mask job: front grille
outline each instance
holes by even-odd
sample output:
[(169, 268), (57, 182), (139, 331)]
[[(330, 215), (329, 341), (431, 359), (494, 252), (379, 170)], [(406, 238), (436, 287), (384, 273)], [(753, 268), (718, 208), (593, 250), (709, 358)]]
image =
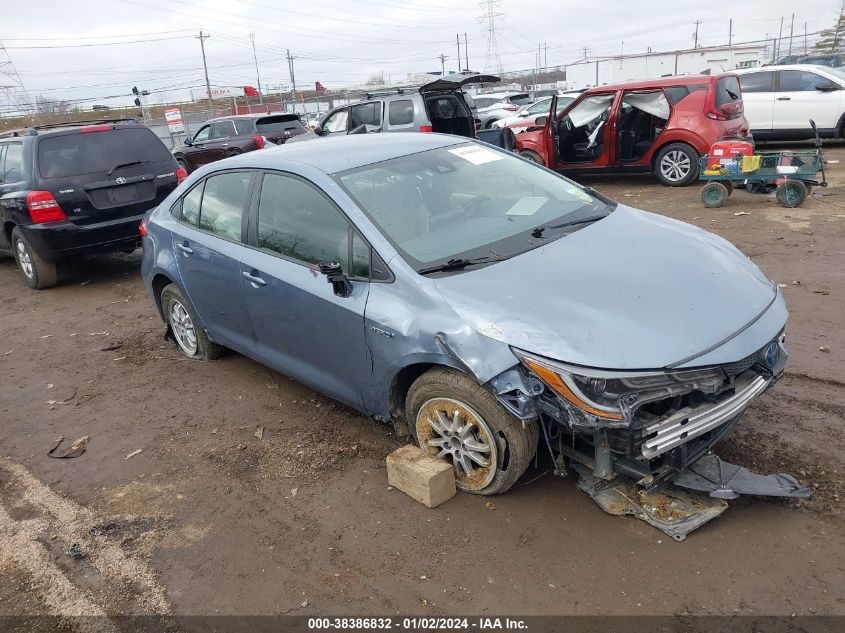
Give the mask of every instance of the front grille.
[(738, 361), (721, 365), (721, 367), (730, 381), (745, 372), (757, 362), (759, 354), (759, 352), (755, 352), (747, 357)]

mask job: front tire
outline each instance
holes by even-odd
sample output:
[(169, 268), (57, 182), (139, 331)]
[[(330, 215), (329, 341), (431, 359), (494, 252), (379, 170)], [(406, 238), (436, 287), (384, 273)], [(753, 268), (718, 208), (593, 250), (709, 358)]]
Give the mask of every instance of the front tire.
[(15, 227), (12, 231), (11, 235), (12, 249), (17, 265), (29, 287), (37, 290), (48, 288), (56, 285), (58, 278), (56, 263), (45, 261), (32, 247), (19, 228)]
[(527, 468), (537, 449), (539, 434), (537, 424), (531, 421), (525, 425), (505, 409), (488, 390), (463, 373), (450, 368), (438, 367), (428, 371), (415, 381), (409, 390), (406, 401), (406, 417), (419, 446), (433, 455), (445, 458), (455, 469), (456, 486), (460, 489), (474, 494), (489, 495), (503, 493), (513, 486)]
[(778, 185), (776, 192), (776, 198), (780, 205), (787, 208), (794, 208), (800, 206), (806, 199), (808, 192), (806, 185), (801, 180), (788, 180)]
[(527, 159), (540, 165), (545, 166), (545, 163), (542, 157), (537, 153), (531, 150), (521, 150), (519, 153), (520, 156)]
[(202, 327), (193, 308), (175, 284), (170, 284), (161, 291), (161, 305), (167, 322), (170, 327), (178, 347), (188, 358), (199, 360), (214, 360), (223, 356), (226, 351), (225, 347), (211, 341)]
[(699, 156), (697, 150), (685, 143), (671, 143), (660, 150), (656, 156), (654, 164), (655, 175), (660, 183), (667, 186), (686, 186), (698, 179), (699, 171)]

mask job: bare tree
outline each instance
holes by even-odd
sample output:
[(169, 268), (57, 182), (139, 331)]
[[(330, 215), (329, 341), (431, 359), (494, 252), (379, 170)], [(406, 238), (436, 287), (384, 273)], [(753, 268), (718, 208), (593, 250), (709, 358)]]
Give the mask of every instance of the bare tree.
[(64, 113), (69, 111), (70, 107), (69, 103), (67, 101), (56, 99), (42, 95), (38, 95), (35, 100), (35, 104), (36, 112), (40, 114), (49, 114)]

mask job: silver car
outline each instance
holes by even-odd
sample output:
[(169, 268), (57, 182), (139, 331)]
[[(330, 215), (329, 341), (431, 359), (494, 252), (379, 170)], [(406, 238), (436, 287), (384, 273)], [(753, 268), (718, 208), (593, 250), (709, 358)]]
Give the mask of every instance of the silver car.
[(194, 359), (217, 358), (229, 347), (412, 436), (421, 447), (453, 463), (459, 488), (484, 495), (505, 492), (523, 474), (538, 449), (604, 480), (623, 475), (657, 486), (683, 474), (735, 425), (746, 406), (780, 378), (787, 355), (783, 338), (788, 313), (780, 290), (746, 257), (723, 238), (682, 222), (625, 206), (517, 156), (479, 142), (438, 134), (385, 134), (331, 138), (319, 143), (290, 144), (214, 163), (195, 172), (144, 221), (143, 280), (183, 354)]

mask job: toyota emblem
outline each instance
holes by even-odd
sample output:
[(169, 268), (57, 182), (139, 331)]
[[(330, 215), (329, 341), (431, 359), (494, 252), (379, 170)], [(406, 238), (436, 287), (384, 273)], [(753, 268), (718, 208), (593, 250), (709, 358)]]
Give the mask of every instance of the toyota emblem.
[(127, 182), (126, 178), (122, 177), (118, 177), (116, 180), (116, 183), (119, 184), (124, 184)]

